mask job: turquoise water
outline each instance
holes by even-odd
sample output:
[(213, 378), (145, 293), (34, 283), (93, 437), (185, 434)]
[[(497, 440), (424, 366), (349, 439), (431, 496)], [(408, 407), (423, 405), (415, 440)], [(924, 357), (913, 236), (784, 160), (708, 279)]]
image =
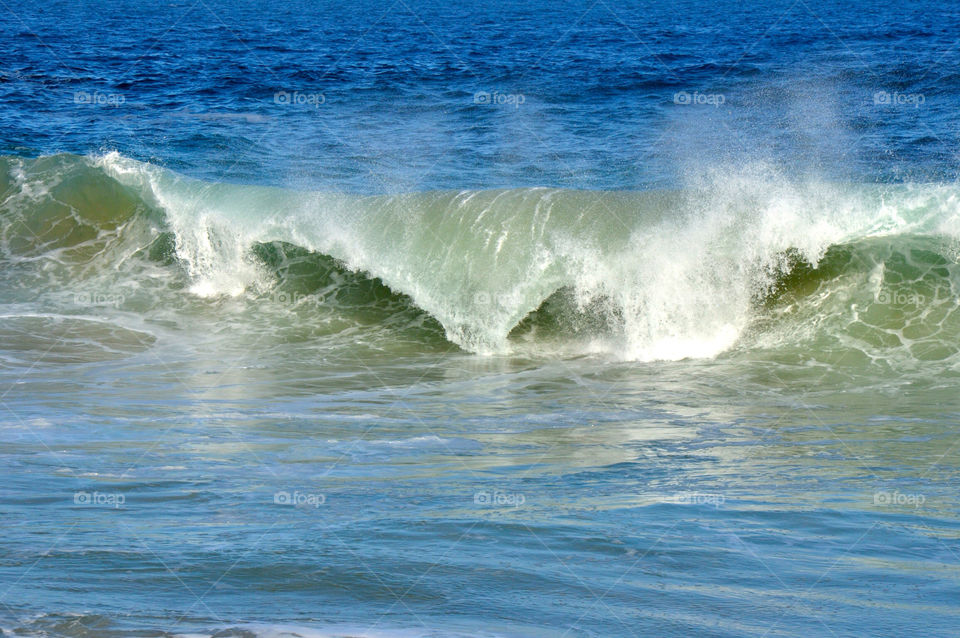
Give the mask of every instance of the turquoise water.
[(955, 180), (956, 8), (930, 2), (903, 7), (793, 4), (620, 6), (563, 4), (234, 5), (131, 3), (6, 7), (0, 29), (11, 44), (0, 66), (0, 632), (4, 636), (139, 637), (450, 636), (950, 636), (960, 632), (960, 518), (956, 498), (960, 364), (960, 191)]
[[(613, 193), (599, 201), (638, 228), (632, 238), (581, 215), (587, 193), (535, 190), (370, 198), (197, 183), (123, 157), (58, 156), (35, 161), (9, 160), (6, 208), (3, 341), (5, 630), (15, 635), (689, 635), (950, 633), (957, 622), (954, 421), (957, 411), (957, 266), (952, 247), (953, 191), (942, 186), (793, 185), (814, 202), (785, 216), (778, 196), (767, 209), (738, 191)], [(698, 202), (725, 196), (738, 203), (734, 217), (704, 217)], [(664, 224), (674, 232), (656, 259), (631, 249), (640, 237), (662, 237)], [(714, 229), (692, 260), (668, 251), (679, 235), (692, 247), (705, 225)], [(789, 232), (816, 216), (821, 237)], [(570, 232), (607, 239), (566, 248)], [(747, 237), (735, 232), (746, 219), (768, 231)], [(845, 215), (834, 217), (831, 197), (842, 197)], [(402, 222), (405, 230), (382, 241), (385, 229)], [(252, 213), (260, 207), (283, 210), (276, 218)], [(367, 212), (343, 224), (342, 210)], [(340, 229), (332, 243), (318, 228)]]

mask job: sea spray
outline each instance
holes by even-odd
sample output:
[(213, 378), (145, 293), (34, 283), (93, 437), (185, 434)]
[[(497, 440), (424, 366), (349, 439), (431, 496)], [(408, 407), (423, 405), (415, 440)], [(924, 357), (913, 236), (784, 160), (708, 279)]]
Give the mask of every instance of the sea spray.
[[(566, 356), (591, 352), (632, 361), (708, 358), (753, 344), (771, 345), (786, 332), (800, 339), (800, 319), (827, 332), (845, 332), (847, 347), (898, 347), (918, 357), (951, 357), (955, 299), (958, 193), (954, 187), (929, 185), (875, 186), (792, 181), (761, 165), (717, 173), (677, 191), (613, 192), (537, 188), (481, 191), (451, 191), (365, 196), (203, 182), (113, 153), (92, 158), (64, 155), (29, 160), (2, 159), (7, 190), (0, 212), (6, 219), (3, 257), (48, 292), (59, 288), (125, 300), (120, 309), (136, 309), (137, 300), (151, 295), (173, 307), (191, 297), (288, 299), (295, 278), (297, 302), (274, 304), (302, 312), (309, 303), (327, 312), (386, 317), (398, 312), (419, 329), (433, 321), (449, 341), (471, 352)], [(882, 299), (924, 299), (912, 309)], [(97, 286), (91, 283), (110, 276), (114, 283)]]

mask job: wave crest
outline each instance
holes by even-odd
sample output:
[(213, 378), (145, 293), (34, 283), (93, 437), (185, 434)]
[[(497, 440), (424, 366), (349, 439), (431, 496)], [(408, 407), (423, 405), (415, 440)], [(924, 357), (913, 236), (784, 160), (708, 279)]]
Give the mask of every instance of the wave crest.
[[(160, 283), (164, 295), (222, 296), (294, 294), (378, 324), (442, 335), (466, 350), (477, 352), (604, 352), (621, 359), (642, 360), (713, 357), (732, 348), (833, 334), (883, 347), (906, 349), (918, 356), (953, 356), (948, 336), (959, 334), (943, 304), (956, 303), (956, 260), (952, 239), (959, 236), (957, 188), (938, 185), (867, 186), (792, 182), (764, 168), (720, 176), (679, 191), (593, 192), (541, 188), (364, 196), (201, 182), (115, 153), (93, 158), (63, 155), (33, 159), (1, 159), (2, 257), (21, 281), (32, 275), (49, 287), (110, 272), (126, 274), (126, 285), (146, 286), (143, 269), (124, 269), (131, 263), (147, 263), (152, 270), (146, 280)], [(912, 315), (901, 307), (901, 297), (934, 303)], [(925, 352), (914, 343), (934, 336), (941, 346)]]

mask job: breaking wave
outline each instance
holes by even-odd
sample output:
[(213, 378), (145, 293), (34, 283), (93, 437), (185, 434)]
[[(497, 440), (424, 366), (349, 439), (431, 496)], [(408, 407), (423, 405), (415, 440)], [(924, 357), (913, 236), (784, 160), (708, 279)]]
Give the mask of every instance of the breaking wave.
[(794, 181), (763, 165), (719, 173), (675, 191), (619, 192), (536, 188), (362, 196), (199, 181), (113, 153), (93, 158), (62, 154), (34, 159), (0, 157), (1, 287), (7, 304), (87, 295), (87, 301), (145, 315), (200, 299), (243, 299), (295, 310), (306, 324), (314, 313), (333, 330), (384, 329), (413, 340), (445, 340), (476, 353), (605, 354), (623, 360), (669, 360), (713, 357), (742, 348), (854, 348), (860, 357), (906, 356), (919, 360), (953, 358), (960, 336), (958, 242), (960, 235), (960, 189), (951, 184), (864, 185)]

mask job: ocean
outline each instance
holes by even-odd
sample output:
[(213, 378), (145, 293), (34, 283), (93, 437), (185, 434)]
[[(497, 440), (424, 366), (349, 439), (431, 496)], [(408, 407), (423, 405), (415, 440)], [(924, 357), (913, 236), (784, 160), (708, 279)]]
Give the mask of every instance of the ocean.
[(0, 636), (281, 638), (285, 637), (947, 636), (960, 634), (960, 434), (960, 186), (957, 181), (960, 134), (960, 5), (943, 2), (565, 2), (210, 0), (25, 2), (0, 6)]

